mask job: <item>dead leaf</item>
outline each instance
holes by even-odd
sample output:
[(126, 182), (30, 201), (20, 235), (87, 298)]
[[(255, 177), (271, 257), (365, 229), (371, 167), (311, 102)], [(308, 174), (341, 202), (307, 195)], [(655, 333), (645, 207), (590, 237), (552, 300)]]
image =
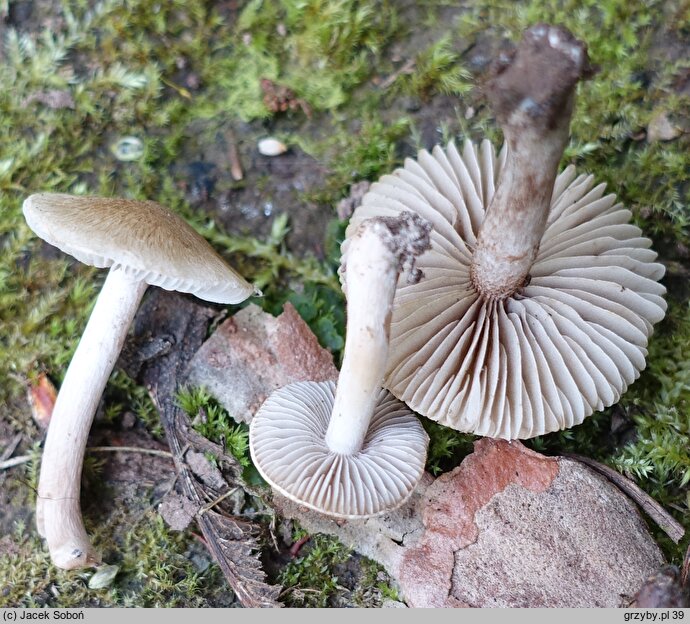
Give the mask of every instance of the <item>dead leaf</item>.
[(31, 410), (32, 417), (41, 430), (46, 430), (50, 422), (57, 395), (57, 390), (45, 373), (41, 372), (38, 377), (36, 382), (30, 384), (27, 393), (28, 400)]

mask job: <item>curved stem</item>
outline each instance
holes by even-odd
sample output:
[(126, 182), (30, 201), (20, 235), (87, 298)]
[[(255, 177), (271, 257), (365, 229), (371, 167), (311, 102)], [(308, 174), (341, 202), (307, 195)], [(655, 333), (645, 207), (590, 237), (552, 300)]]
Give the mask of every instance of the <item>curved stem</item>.
[(390, 315), (398, 274), (395, 257), (378, 235), (370, 229), (365, 230), (353, 238), (348, 252), (347, 277), (347, 324), (344, 357), (336, 391), (335, 401), (326, 436), (326, 442), (332, 451), (347, 454), (353, 454), (360, 450), (374, 409), (377, 394), (383, 379), (388, 351)]
[(388, 353), (391, 313), (399, 273), (406, 267), (412, 268), (414, 258), (429, 248), (429, 231), (432, 226), (417, 215), (404, 212), (397, 218), (375, 218), (364, 221), (350, 241), (346, 265), (347, 313), (346, 339), (343, 363), (339, 377), (331, 417), (325, 438), (327, 445), (334, 453), (355, 454), (361, 449), (375, 406), (378, 392), (382, 385)]
[(80, 507), (81, 474), (85, 449), (91, 424), (103, 391), (120, 352), (129, 328), (147, 286), (145, 282), (134, 280), (118, 268), (112, 268), (108, 274), (81, 339), (66, 373), (54, 407), (44, 447), (38, 488), (37, 511), (37, 526), (39, 533), (46, 538), (52, 560), (58, 567), (69, 569), (84, 567), (98, 562), (100, 558), (91, 546), (83, 524)]
[(487, 95), (503, 130), (508, 149), (506, 164), (480, 230), (472, 261), (471, 278), (478, 291), (488, 298), (505, 299), (522, 286), (537, 255), (540, 241), (545, 230), (553, 187), (561, 157), (567, 143), (576, 83), (590, 72), (585, 46), (562, 28), (538, 24), (527, 31), (514, 56), (499, 68), (497, 75), (488, 85)]

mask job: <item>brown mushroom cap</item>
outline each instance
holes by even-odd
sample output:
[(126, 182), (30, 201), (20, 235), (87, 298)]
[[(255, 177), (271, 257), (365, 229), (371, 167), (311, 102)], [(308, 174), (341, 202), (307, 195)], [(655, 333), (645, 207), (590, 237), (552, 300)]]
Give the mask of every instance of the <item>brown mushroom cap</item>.
[(328, 448), (324, 438), (329, 424), (335, 396), (335, 383), (329, 382), (301, 382), (288, 385), (271, 394), (254, 417), (250, 430), (250, 449), (253, 460), (261, 475), (281, 494), (312, 509), (334, 517), (352, 519), (371, 516), (386, 512), (402, 504), (411, 494), (423, 474), (428, 438), (418, 419), (407, 407), (384, 390), (379, 391), (376, 407), (361, 450), (353, 455), (335, 453)]
[(467, 142), (461, 155), (452, 143), (445, 150), (438, 146), (430, 153), (425, 151), (373, 185), (354, 214), (346, 234), (348, 238), (364, 219), (413, 211), (433, 223), (432, 248), (416, 261), (425, 278), (415, 285), (399, 281), (394, 303), (385, 387), (419, 413), (455, 429), (498, 438), (527, 438), (579, 424), (589, 415), (615, 403), (645, 367), (648, 338), (665, 313), (664, 287), (658, 282), (665, 270), (639, 228), (629, 223), (632, 214), (616, 202), (615, 194), (604, 195), (605, 184), (594, 186), (593, 176), (577, 175), (571, 165), (556, 178), (545, 231), (528, 281), (511, 296), (501, 300), (481, 297), (470, 280), (470, 266), (479, 228), (495, 191), (506, 155), (505, 149), (498, 157), (490, 143), (484, 140), (479, 148)]
[(190, 293), (208, 301), (219, 303), (239, 303), (251, 295), (255, 289), (226, 263), (205, 240), (181, 218), (163, 206), (151, 201), (139, 201), (114, 198), (85, 197), (53, 193), (32, 194), (24, 203), (23, 210), (27, 223), (38, 236), (84, 263), (101, 268), (121, 265), (126, 273), (134, 278), (165, 289)]

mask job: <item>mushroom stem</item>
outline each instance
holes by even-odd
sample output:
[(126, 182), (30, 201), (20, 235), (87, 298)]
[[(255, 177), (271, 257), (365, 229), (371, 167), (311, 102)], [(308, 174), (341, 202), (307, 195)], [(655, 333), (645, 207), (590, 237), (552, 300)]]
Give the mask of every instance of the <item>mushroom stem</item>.
[(348, 298), (346, 339), (343, 362), (336, 391), (333, 409), (326, 435), (326, 443), (332, 451), (352, 455), (361, 449), (375, 405), (376, 396), (383, 379), (388, 350), (391, 309), (397, 281), (398, 269), (395, 256), (373, 228), (365, 228), (362, 233), (353, 240), (347, 270), (347, 290)]
[[(374, 409), (378, 392), (382, 386), (389, 345), (389, 334), (393, 301), (399, 273), (406, 267), (412, 268), (414, 258), (428, 248), (430, 224), (412, 213), (402, 213), (400, 218), (376, 218), (365, 221), (351, 241), (348, 251), (346, 268), (347, 314), (346, 338), (343, 363), (339, 377), (331, 416), (325, 438), (327, 445), (332, 452), (352, 455), (361, 450)], [(421, 276), (417, 273), (410, 272), (417, 280)]]
[(72, 569), (95, 564), (101, 559), (91, 545), (85, 530), (80, 509), (80, 490), (83, 459), (90, 427), (103, 391), (123, 345), (127, 333), (147, 286), (146, 282), (134, 279), (119, 267), (114, 267), (109, 272), (98, 297), (85, 330), (66, 373), (54, 407), (44, 447), (38, 488), (37, 509), (37, 526), (39, 533), (46, 538), (52, 560), (59, 568)]
[(538, 253), (539, 243), (545, 230), (554, 183), (561, 157), (567, 143), (577, 81), (591, 73), (585, 46), (563, 28), (538, 24), (527, 31), (514, 55), (496, 69), (496, 76), (487, 84), (487, 96), (503, 131), (508, 150), (506, 163), (479, 232), (471, 268), (471, 278), (476, 289), (487, 298), (503, 299), (511, 295), (524, 284)]

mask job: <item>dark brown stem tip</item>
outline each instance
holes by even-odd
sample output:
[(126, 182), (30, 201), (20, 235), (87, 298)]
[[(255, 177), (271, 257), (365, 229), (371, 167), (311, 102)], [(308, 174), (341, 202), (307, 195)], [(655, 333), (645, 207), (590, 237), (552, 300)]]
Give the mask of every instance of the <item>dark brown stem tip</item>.
[(537, 24), (525, 31), (523, 38), (514, 51), (501, 55), (494, 64), (492, 74), (486, 86), (486, 93), (499, 122), (503, 125), (542, 127), (548, 131), (558, 126), (561, 120), (568, 121), (571, 113), (570, 99), (578, 80), (588, 78), (595, 73), (595, 68), (590, 64), (585, 43), (577, 39), (565, 28), (546, 24)]
[(395, 257), (398, 264), (398, 273), (408, 272), (408, 283), (418, 283), (423, 276), (422, 272), (414, 267), (416, 258), (431, 248), (430, 233), (432, 229), (432, 224), (417, 214), (409, 211), (403, 211), (396, 217), (374, 217), (364, 222), (365, 226), (373, 229)]

